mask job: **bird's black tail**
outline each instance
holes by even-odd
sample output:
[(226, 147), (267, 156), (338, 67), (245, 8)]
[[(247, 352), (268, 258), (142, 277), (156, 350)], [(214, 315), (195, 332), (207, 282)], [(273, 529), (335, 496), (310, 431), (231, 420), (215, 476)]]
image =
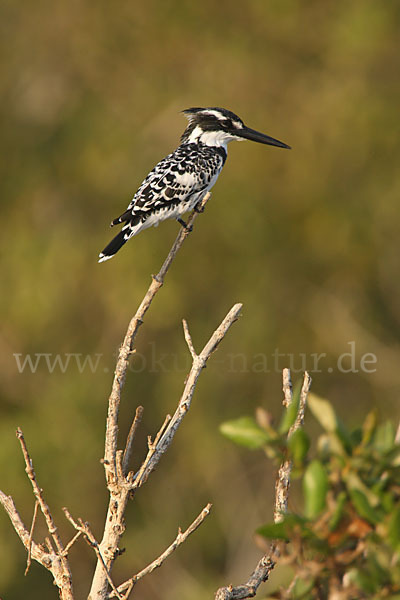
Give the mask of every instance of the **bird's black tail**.
[(123, 228), (112, 240), (104, 249), (99, 255), (99, 262), (103, 262), (113, 257), (126, 242), (129, 238), (126, 231), (125, 232)]

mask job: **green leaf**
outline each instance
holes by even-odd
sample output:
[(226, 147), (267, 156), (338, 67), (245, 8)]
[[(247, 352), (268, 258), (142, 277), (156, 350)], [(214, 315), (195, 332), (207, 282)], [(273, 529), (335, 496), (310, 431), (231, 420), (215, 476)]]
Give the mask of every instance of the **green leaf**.
[(371, 577), (365, 572), (360, 569), (353, 568), (355, 569), (350, 569), (347, 573), (347, 578), (350, 583), (352, 583), (361, 589), (361, 590), (370, 594), (376, 591), (376, 587), (375, 583)]
[(350, 471), (343, 478), (345, 482), (350, 494), (351, 494), (353, 490), (359, 490), (367, 499), (369, 504), (374, 508), (378, 506), (381, 502), (381, 497), (371, 489), (366, 486), (358, 475), (354, 471)]
[(312, 590), (314, 586), (314, 579), (310, 577), (311, 578), (303, 579), (298, 577), (291, 591), (290, 597), (294, 600), (300, 600), (303, 598), (309, 598), (309, 595)]
[(308, 452), (310, 445), (310, 441), (309, 436), (305, 433), (303, 429), (298, 429), (291, 435), (288, 441), (288, 446), (290, 451), (291, 457), (296, 465), (303, 462)]
[(256, 533), (269, 539), (280, 539), (289, 540), (293, 532), (294, 528), (303, 535), (307, 534), (309, 531), (307, 527), (307, 521), (298, 515), (285, 513), (281, 522), (273, 522), (263, 525), (256, 530)]
[(370, 441), (376, 429), (377, 425), (377, 411), (372, 409), (367, 415), (364, 421), (362, 428), (363, 432), (362, 441), (362, 445), (367, 445)]
[(305, 513), (308, 518), (314, 518), (325, 508), (326, 502), (326, 496), (328, 489), (328, 478), (326, 470), (322, 463), (318, 460), (313, 460), (306, 469), (303, 481), (303, 489), (305, 504)]
[(385, 457), (387, 461), (389, 461), (390, 466), (399, 468), (400, 464), (400, 445), (396, 444), (395, 444), (392, 449), (385, 453)]
[(332, 433), (337, 431), (338, 425), (338, 420), (335, 412), (331, 404), (328, 400), (321, 398), (313, 393), (308, 394), (308, 406), (314, 416), (320, 424), (326, 431)]
[(253, 418), (248, 416), (244, 416), (237, 419), (225, 422), (220, 425), (220, 432), (226, 437), (235, 443), (246, 447), (250, 449), (257, 449), (267, 444), (270, 439), (266, 431), (259, 427)]
[(381, 494), (381, 505), (386, 513), (390, 513), (391, 514), (394, 508), (395, 500), (395, 498), (392, 492), (393, 491), (389, 491)]
[(346, 452), (350, 452), (353, 445), (351, 436), (343, 424), (338, 418), (331, 403), (327, 400), (319, 397), (311, 392), (308, 397), (308, 406), (316, 419), (327, 432), (335, 435)]
[(376, 509), (372, 507), (368, 500), (366, 495), (358, 489), (349, 489), (350, 496), (353, 504), (356, 509), (357, 513), (363, 518), (372, 524), (378, 524), (379, 520)]
[(395, 437), (395, 429), (393, 423), (389, 421), (384, 422), (377, 427), (373, 441), (374, 446), (380, 453), (385, 453), (393, 449)]
[(369, 552), (366, 567), (368, 571), (368, 574), (377, 585), (382, 586), (390, 580), (390, 567), (388, 568), (382, 565), (379, 559), (379, 549), (375, 552)]
[(330, 461), (333, 456), (338, 457), (345, 457), (347, 460), (347, 455), (344, 451), (343, 445), (339, 439), (335, 434), (329, 433), (324, 433), (319, 436), (317, 443), (317, 446), (320, 457), (322, 457), (328, 461)]
[(336, 499), (336, 505), (329, 523), (329, 531), (333, 531), (336, 529), (340, 522), (344, 513), (345, 504), (346, 502), (347, 496), (346, 492), (342, 491), (338, 495)]
[(300, 399), (301, 385), (300, 381), (294, 386), (292, 403), (287, 408), (284, 413), (282, 420), (278, 428), (279, 434), (286, 434), (295, 422), (297, 417)]
[(287, 525), (284, 521), (277, 523), (268, 523), (260, 527), (256, 531), (256, 533), (268, 539), (276, 539), (289, 540), (289, 534)]
[(358, 427), (352, 431), (349, 435), (349, 440), (352, 447), (356, 447), (360, 445), (362, 441), (363, 435), (362, 428)]
[(393, 512), (390, 518), (388, 526), (388, 539), (394, 550), (398, 551), (400, 546), (400, 507), (396, 507)]

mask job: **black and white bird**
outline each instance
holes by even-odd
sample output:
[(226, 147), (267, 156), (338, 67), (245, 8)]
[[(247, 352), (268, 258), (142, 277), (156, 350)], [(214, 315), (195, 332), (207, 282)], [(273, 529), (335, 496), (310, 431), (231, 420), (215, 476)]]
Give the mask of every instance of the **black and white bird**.
[(231, 141), (250, 140), (261, 143), (289, 149), (288, 145), (264, 134), (247, 127), (237, 115), (226, 109), (215, 107), (211, 108), (191, 108), (183, 111), (189, 122), (181, 138), (181, 143), (177, 149), (160, 161), (148, 175), (141, 185), (124, 213), (112, 221), (111, 226), (124, 223), (122, 229), (104, 249), (99, 255), (99, 263), (111, 259), (129, 239), (150, 226), (156, 226), (162, 221), (168, 218), (175, 218), (183, 226), (187, 226), (180, 217), (185, 213), (195, 208), (205, 193), (213, 187), (221, 171), (227, 157), (227, 144)]

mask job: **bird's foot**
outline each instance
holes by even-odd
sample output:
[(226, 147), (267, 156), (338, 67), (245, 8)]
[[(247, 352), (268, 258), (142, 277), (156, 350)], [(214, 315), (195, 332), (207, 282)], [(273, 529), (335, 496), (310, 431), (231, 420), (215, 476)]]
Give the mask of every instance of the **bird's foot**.
[(184, 222), (181, 218), (177, 218), (177, 222), (185, 229), (185, 231), (189, 233), (193, 231), (193, 226), (188, 226), (185, 221)]
[(195, 212), (200, 214), (204, 212), (205, 208), (205, 206), (201, 206), (201, 201), (199, 201), (194, 207), (194, 209), (193, 209)]

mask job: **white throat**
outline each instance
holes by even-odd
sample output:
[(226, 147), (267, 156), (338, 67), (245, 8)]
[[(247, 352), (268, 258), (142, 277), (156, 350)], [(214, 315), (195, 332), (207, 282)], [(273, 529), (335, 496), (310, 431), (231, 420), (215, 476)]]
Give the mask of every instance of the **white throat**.
[(226, 150), (226, 147), (229, 142), (235, 140), (240, 140), (240, 138), (223, 131), (203, 131), (200, 126), (196, 126), (187, 139), (187, 143), (195, 143), (199, 142), (209, 146), (222, 147)]

